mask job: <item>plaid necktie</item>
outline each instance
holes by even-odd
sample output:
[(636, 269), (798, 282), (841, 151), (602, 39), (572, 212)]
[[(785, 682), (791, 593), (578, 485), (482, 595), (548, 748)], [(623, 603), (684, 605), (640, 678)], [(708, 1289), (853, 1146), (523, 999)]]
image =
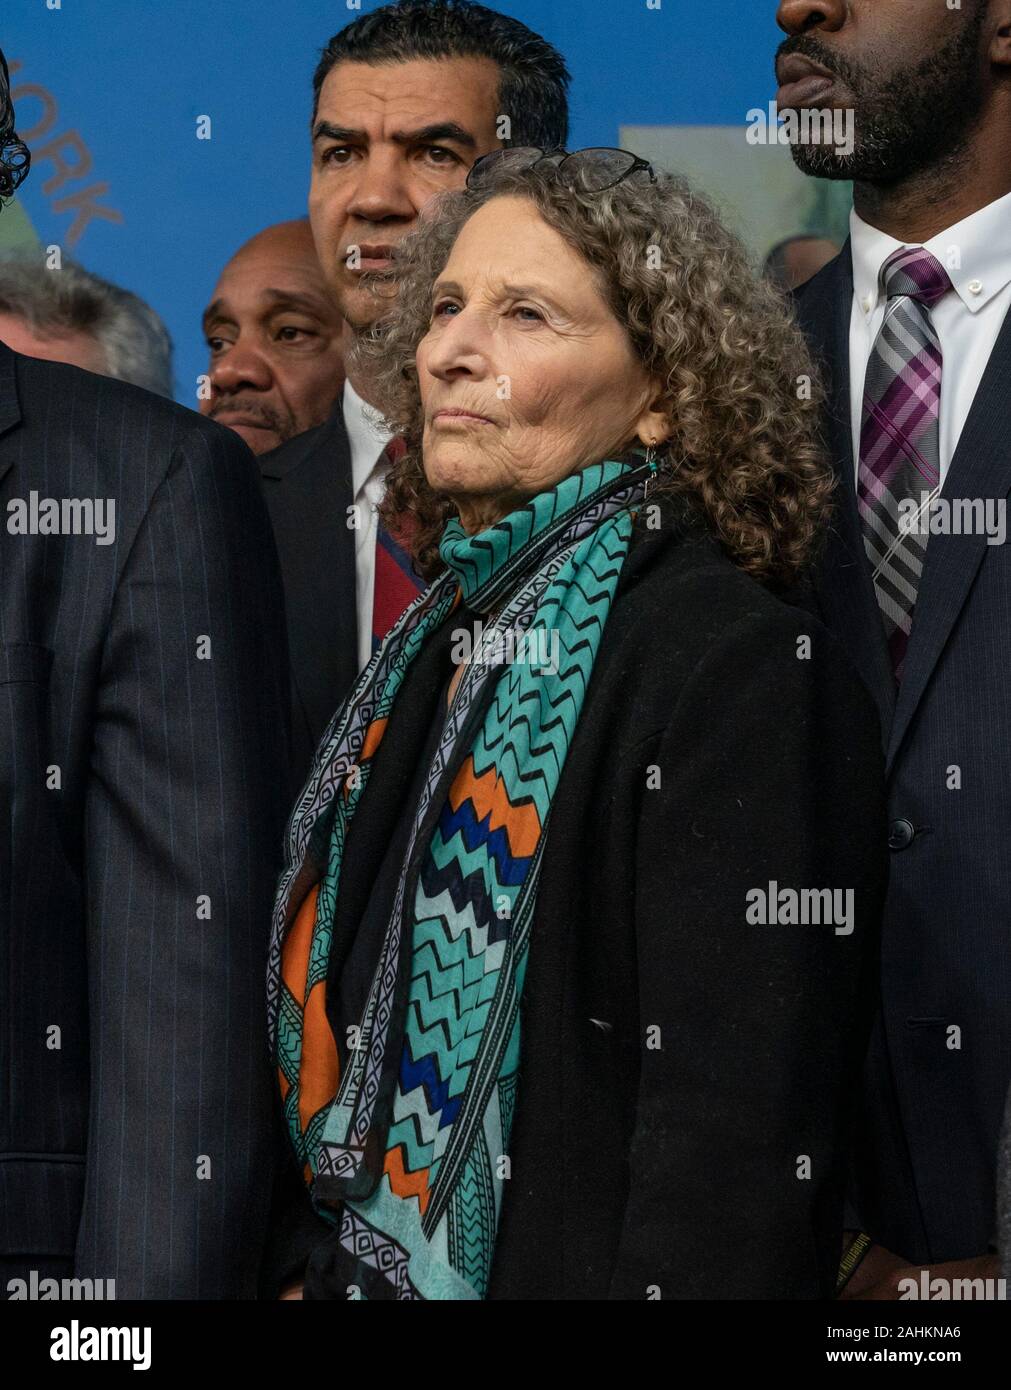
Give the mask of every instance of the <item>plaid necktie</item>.
[[(870, 355), (864, 389), (858, 482), (858, 509), (896, 682), (900, 681), (927, 544), (930, 507), (940, 488), (939, 421), (942, 356), (929, 309), (953, 287), (944, 267), (926, 249), (901, 247), (881, 267), (887, 301), (884, 319)], [(910, 498), (915, 502), (918, 526), (910, 526)]]
[[(413, 518), (404, 518), (397, 531), (392, 533), (380, 519), (377, 526), (372, 613), (372, 653), (377, 650), (385, 636), (404, 610), (425, 585), (414, 572), (408, 548)], [(388, 442), (381, 457), (391, 468), (407, 450), (402, 438), (394, 437)]]

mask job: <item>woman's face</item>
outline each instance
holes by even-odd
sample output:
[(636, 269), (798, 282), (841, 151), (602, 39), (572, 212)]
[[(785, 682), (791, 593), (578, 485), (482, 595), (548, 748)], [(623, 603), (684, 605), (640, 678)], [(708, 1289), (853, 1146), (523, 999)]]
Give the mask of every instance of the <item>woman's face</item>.
[(586, 465), (597, 462), (635, 437), (660, 438), (667, 432), (662, 418), (649, 409), (657, 393), (623, 329), (599, 291), (591, 268), (524, 197), (494, 197), (465, 222), (433, 291), (431, 326), (416, 352), (424, 416), (424, 467), (430, 485), (454, 499), (467, 532), (478, 531)]

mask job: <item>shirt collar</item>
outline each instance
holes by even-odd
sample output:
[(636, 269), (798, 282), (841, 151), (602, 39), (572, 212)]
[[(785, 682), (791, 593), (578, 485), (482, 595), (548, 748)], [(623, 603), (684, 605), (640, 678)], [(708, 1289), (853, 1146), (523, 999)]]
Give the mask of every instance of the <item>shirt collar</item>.
[(382, 450), (392, 437), (392, 432), (385, 428), (377, 411), (363, 400), (354, 389), (349, 381), (345, 380), (342, 399), (343, 415), (350, 445), (353, 494), (357, 497), (378, 467)]
[[(1007, 194), (922, 244), (943, 264), (963, 305), (975, 314), (1011, 282), (1011, 194)], [(855, 300), (867, 318), (871, 315), (881, 300), (880, 270), (888, 256), (903, 245), (920, 243), (903, 243), (863, 221), (853, 209), (850, 215), (850, 224)]]

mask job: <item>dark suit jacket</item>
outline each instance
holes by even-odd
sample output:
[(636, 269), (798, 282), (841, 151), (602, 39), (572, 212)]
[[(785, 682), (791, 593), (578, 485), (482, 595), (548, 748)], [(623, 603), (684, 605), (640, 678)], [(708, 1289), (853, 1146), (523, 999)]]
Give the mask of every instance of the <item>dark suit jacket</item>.
[[(847, 1113), (872, 1019), (876, 937), (885, 879), (883, 764), (874, 707), (836, 642), (809, 613), (775, 598), (729, 563), (703, 529), (666, 502), (662, 529), (637, 525), (551, 812), (522, 1005), (520, 1077), (507, 1183), (488, 1297), (515, 1299), (645, 1299), (656, 1286), (664, 1298), (811, 1298), (831, 1295), (839, 1256)], [(360, 917), (426, 738), (459, 614), (454, 614), (412, 665), (395, 707), (352, 830), (342, 875), (333, 950), (340, 954)], [(855, 890), (856, 929), (838, 936), (831, 926), (748, 924), (747, 893), (770, 884)], [(811, 659), (798, 659), (798, 637), (811, 637)], [(330, 1232), (317, 1218), (316, 1241)]]
[(279, 555), (285, 592), (291, 671), (292, 719), (292, 757), (290, 796), (292, 803), (306, 780), (313, 755), (327, 724), (358, 676), (355, 558), (356, 532), (347, 525), (353, 497), (349, 443), (339, 398), (326, 423), (259, 457), (262, 483)]
[[(1011, 634), (1011, 550), (988, 544), (984, 535), (930, 536), (899, 697), (895, 693), (856, 510), (849, 401), (849, 333), (853, 270), (848, 243), (840, 256), (798, 293), (799, 322), (823, 368), (829, 391), (826, 431), (840, 481), (837, 516), (819, 588), (824, 620), (843, 642), (879, 706), (889, 777), (891, 880), (884, 925), (880, 1015), (872, 1044), (858, 1139), (857, 1210), (871, 1236), (914, 1261), (940, 1261), (982, 1254), (993, 1234), (997, 1140), (1011, 1072), (1011, 693), (1006, 660)], [(1011, 317), (1002, 328), (942, 489), (942, 497), (1005, 499), (1011, 487)]]
[[(69, 367), (19, 356), (0, 343), (0, 866), (0, 1079), (0, 1265), (8, 1277), (45, 1265), (79, 1276), (114, 1280), (117, 1298), (232, 1297), (253, 1295), (271, 1177), (270, 1086), (263, 1008), (263, 976), (282, 821), (287, 692), (281, 591), (274, 549), (252, 457), (234, 434), (148, 392)], [(43, 497), (115, 499), (115, 544), (100, 545), (88, 534), (11, 535), (9, 502)]]

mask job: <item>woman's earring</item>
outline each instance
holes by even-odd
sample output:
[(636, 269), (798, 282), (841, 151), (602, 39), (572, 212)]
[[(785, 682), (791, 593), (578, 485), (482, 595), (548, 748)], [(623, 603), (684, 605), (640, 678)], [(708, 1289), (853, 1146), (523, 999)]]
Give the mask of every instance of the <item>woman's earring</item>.
[(644, 500), (649, 494), (656, 481), (658, 473), (656, 458), (655, 441), (649, 441), (646, 447), (645, 461), (648, 465), (650, 469), (650, 474), (646, 481), (644, 491)]

